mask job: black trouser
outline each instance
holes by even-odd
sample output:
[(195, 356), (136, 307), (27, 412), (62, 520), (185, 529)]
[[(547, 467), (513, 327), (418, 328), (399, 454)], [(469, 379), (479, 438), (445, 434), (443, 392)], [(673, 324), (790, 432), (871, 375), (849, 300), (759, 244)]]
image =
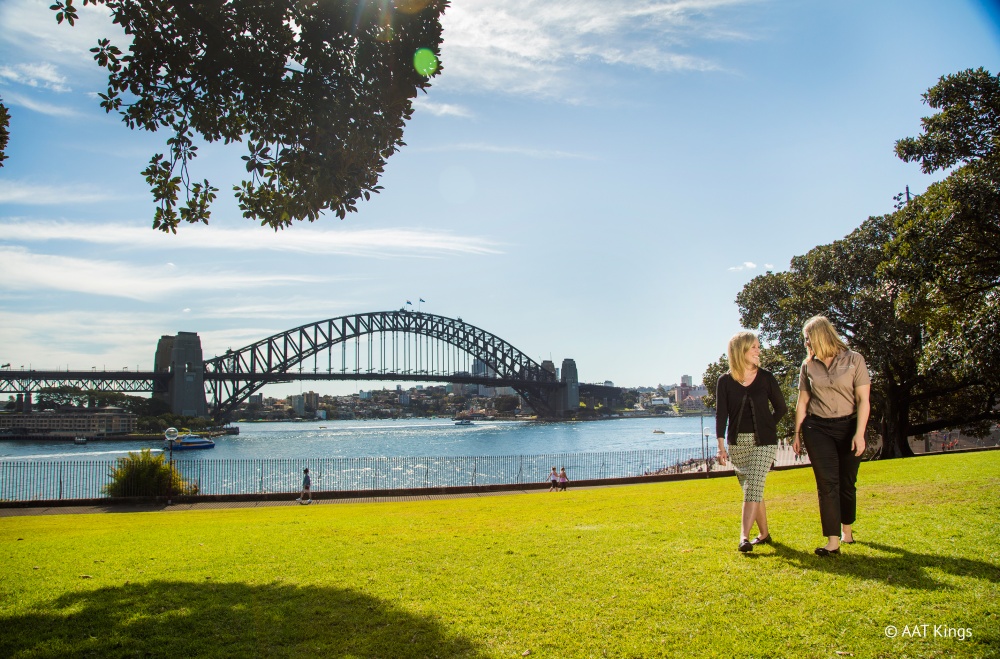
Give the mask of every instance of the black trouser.
[(857, 425), (857, 418), (828, 419), (809, 415), (803, 424), (803, 438), (817, 483), (821, 521), (824, 536), (840, 536), (842, 524), (852, 525), (856, 518), (856, 482), (860, 461), (851, 448)]

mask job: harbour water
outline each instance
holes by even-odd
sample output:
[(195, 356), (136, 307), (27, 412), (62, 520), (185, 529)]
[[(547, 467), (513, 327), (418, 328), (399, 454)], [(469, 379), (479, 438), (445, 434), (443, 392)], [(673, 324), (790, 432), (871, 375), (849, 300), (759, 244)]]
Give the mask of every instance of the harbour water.
[[(658, 449), (700, 449), (702, 442), (702, 422), (709, 435), (710, 449), (714, 446), (714, 417), (658, 417), (579, 422), (545, 423), (514, 421), (478, 421), (468, 426), (457, 426), (449, 419), (240, 423), (240, 435), (217, 437), (215, 449), (174, 453), (174, 460), (310, 459), (367, 457), (468, 456), (501, 456), (613, 452)], [(47, 460), (111, 460), (145, 448), (157, 451), (163, 450), (163, 441), (107, 440), (78, 445), (66, 440), (9, 441), (0, 441), (0, 461)]]
[[(314, 491), (396, 491), (426, 488), (546, 483), (552, 466), (566, 467), (572, 481), (598, 480), (731, 469), (714, 463), (715, 443), (712, 417), (626, 419), (565, 423), (478, 421), (471, 425), (457, 425), (449, 419), (428, 419), (244, 424), (239, 435), (218, 437), (215, 449), (173, 452), (174, 465), (188, 494), (282, 496), (298, 491), (305, 467), (309, 469)], [(92, 441), (80, 446), (68, 441), (4, 441), (0, 442), (0, 501), (43, 501), (105, 498), (120, 458), (143, 449), (163, 452), (163, 441)], [(799, 463), (788, 447), (778, 448), (778, 465)]]

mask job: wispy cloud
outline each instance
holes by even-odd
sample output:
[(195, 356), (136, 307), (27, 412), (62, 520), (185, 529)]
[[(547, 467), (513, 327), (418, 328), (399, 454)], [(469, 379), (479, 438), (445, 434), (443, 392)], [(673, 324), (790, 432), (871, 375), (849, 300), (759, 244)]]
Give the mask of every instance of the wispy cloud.
[(22, 247), (0, 246), (0, 289), (15, 291), (46, 289), (147, 301), (160, 299), (171, 294), (192, 291), (231, 290), (248, 288), (277, 286), (282, 284), (320, 282), (322, 278), (310, 276), (264, 274), (202, 269), (194, 272), (181, 272), (167, 266), (144, 266), (115, 261), (97, 260), (34, 253)]
[(6, 91), (3, 95), (5, 102), (9, 105), (16, 105), (48, 116), (67, 117), (77, 116), (77, 112), (71, 108), (63, 105), (56, 105), (36, 100), (18, 93)]
[(434, 257), (450, 254), (471, 254), (476, 255), (500, 253), (497, 244), (485, 239), (458, 235), (443, 231), (409, 229), (333, 230), (298, 226), (278, 232), (261, 227), (227, 228), (208, 226), (182, 227), (176, 235), (168, 235), (144, 227), (116, 224), (91, 225), (62, 222), (34, 222), (10, 221), (0, 223), (0, 237), (7, 242), (39, 242), (56, 240), (126, 246), (133, 249), (150, 248), (168, 248), (184, 250), (271, 251), (382, 257), (410, 256), (415, 257)]
[(516, 155), (525, 156), (537, 159), (567, 159), (596, 160), (595, 156), (552, 149), (541, 149), (528, 147), (497, 145), (482, 143), (457, 143), (443, 146), (419, 149), (425, 151), (470, 151)]
[(65, 77), (59, 74), (53, 64), (45, 62), (38, 62), (34, 63), (23, 63), (10, 66), (0, 66), (0, 79), (13, 83), (34, 87), (40, 87), (59, 92), (70, 91)]
[(69, 310), (54, 312), (25, 311), (15, 308), (2, 308), (4, 322), (0, 324), (0, 344), (15, 352), (8, 352), (5, 361), (16, 361), (15, 367), (23, 366), (38, 369), (72, 368), (76, 369), (105, 368), (117, 370), (123, 367), (151, 369), (156, 342), (161, 334), (178, 332), (174, 313), (153, 314), (133, 311), (126, 313), (112, 313), (90, 310)]
[(15, 181), (0, 180), (0, 203), (12, 203), (34, 205), (81, 204), (103, 202), (113, 199), (112, 195), (75, 186), (60, 187), (27, 183)]
[(480, 0), (454, 3), (443, 17), (444, 37), (442, 48), (444, 71), (439, 87), (453, 86), (546, 97), (571, 97), (594, 66), (625, 66), (661, 72), (720, 70), (723, 65), (695, 52), (690, 43), (743, 39), (748, 36), (726, 26), (717, 16), (721, 11), (749, 4), (753, 0), (576, 0), (570, 3), (553, 3), (546, 0)]
[(473, 116), (472, 111), (466, 107), (458, 105), (434, 102), (422, 96), (419, 96), (413, 100), (413, 104), (417, 111), (427, 112), (436, 116), (452, 116), (464, 118), (468, 118)]
[(753, 270), (757, 268), (757, 264), (747, 261), (738, 266), (733, 266), (727, 269), (730, 271), (734, 271)]
[[(101, 38), (107, 37), (125, 52), (131, 41), (120, 26), (113, 23), (108, 9), (102, 5), (75, 3), (80, 18), (75, 25), (57, 24), (54, 11), (48, 8), (51, 3), (47, 0), (4, 0), (0, 5), (0, 39), (36, 56), (52, 56), (64, 64), (96, 72), (101, 71), (97, 67), (89, 50)], [(68, 59), (61, 56), (66, 54), (73, 55)]]

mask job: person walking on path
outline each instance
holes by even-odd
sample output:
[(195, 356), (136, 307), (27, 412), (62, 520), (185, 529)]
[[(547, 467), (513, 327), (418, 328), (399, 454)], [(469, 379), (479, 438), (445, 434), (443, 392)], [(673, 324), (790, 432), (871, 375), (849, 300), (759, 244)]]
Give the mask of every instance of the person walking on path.
[(851, 350), (837, 334), (831, 322), (825, 316), (815, 316), (804, 324), (803, 333), (807, 356), (801, 366), (798, 397), (795, 414), (795, 437), (792, 449), (799, 455), (803, 441), (807, 450), (817, 485), (822, 531), (828, 542), (814, 551), (819, 557), (840, 554), (840, 544), (852, 544), (854, 540), (852, 527), (856, 519), (857, 496), (856, 485), (861, 456), (866, 449), (865, 432), (870, 412), (870, 390), (871, 380), (864, 357)]
[(553, 466), (549, 475), (550, 485), (549, 493), (557, 490), (559, 479), (559, 474), (558, 474), (555, 466)]
[(566, 471), (564, 467), (562, 467), (558, 475), (559, 491), (566, 491), (569, 480)]
[(311, 496), (311, 479), (309, 473), (309, 469), (305, 468), (303, 471), (302, 491), (300, 497), (295, 500), (303, 504), (311, 504), (312, 501)]
[[(739, 332), (730, 339), (727, 348), (730, 370), (719, 378), (717, 386), (716, 432), (718, 443), (718, 461), (722, 466), (731, 458), (743, 495), (741, 533), (738, 548), (739, 552), (750, 552), (757, 544), (771, 544), (763, 495), (766, 477), (775, 458), (777, 447), (777, 423), (788, 410), (777, 380), (770, 372), (760, 367), (760, 344), (753, 332)], [(748, 538), (755, 522), (758, 529), (758, 536), (752, 541)]]

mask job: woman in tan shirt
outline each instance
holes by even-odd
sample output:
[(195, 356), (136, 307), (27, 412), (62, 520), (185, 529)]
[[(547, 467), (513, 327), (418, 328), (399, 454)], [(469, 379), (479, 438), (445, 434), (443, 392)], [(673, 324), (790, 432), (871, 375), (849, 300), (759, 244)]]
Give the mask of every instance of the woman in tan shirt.
[(807, 355), (801, 367), (795, 421), (794, 452), (801, 453), (801, 441), (805, 442), (817, 484), (822, 530), (827, 539), (826, 545), (815, 550), (817, 556), (839, 555), (841, 543), (850, 544), (854, 542), (852, 528), (856, 515), (856, 481), (861, 456), (865, 449), (865, 431), (870, 412), (870, 378), (864, 358), (848, 348), (825, 316), (815, 316), (804, 323), (803, 332)]

